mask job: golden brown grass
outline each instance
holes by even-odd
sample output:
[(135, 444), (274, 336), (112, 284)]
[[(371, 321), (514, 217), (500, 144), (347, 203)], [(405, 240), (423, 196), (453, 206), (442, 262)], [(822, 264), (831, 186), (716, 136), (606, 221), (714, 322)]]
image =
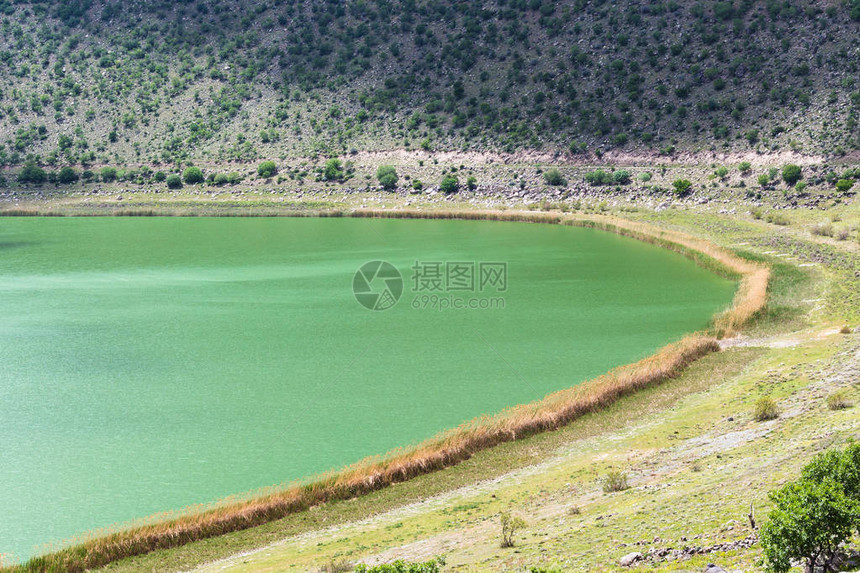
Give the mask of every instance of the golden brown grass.
[[(677, 376), (692, 362), (705, 355), (719, 350), (719, 345), (713, 336), (693, 335), (663, 348), (655, 354), (636, 363), (617, 368), (593, 380), (553, 393), (538, 401), (513, 407), (495, 415), (478, 418), (411, 448), (394, 451), (383, 457), (370, 458), (339, 472), (322, 476), (312, 481), (254, 497), (107, 534), (3, 570), (11, 572), (85, 571), (120, 559), (256, 526), (328, 501), (349, 499), (419, 475), (454, 465), (489, 447), (560, 427), (585, 414), (605, 408), (627, 394)], [(718, 336), (732, 333), (765, 305), (769, 269), (746, 261), (714, 245), (687, 235), (607, 216), (574, 216), (539, 213), (475, 212), (359, 211), (349, 214), (356, 217), (451, 218), (560, 223), (601, 228), (671, 248), (719, 271), (741, 276), (741, 284), (732, 307), (714, 320)]]

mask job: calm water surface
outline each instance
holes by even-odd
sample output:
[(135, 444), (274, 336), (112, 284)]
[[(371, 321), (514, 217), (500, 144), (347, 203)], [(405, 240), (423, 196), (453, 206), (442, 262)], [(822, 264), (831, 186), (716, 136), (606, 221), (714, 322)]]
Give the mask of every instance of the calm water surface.
[[(674, 253), (611, 234), (559, 226), (485, 222), (324, 219), (217, 218), (0, 218), (0, 552), (19, 559), (86, 531), (311, 475), (421, 440), (478, 415), (536, 399), (642, 357), (687, 332), (707, 327), (710, 316), (730, 303), (735, 286)], [(501, 297), (492, 310), (415, 310), (414, 269), (420, 263), (473, 262), (506, 262), (507, 291), (457, 292), (456, 297)], [(354, 272), (365, 262), (378, 259), (389, 261), (404, 275), (404, 295), (393, 309), (373, 312), (358, 304), (352, 290)]]

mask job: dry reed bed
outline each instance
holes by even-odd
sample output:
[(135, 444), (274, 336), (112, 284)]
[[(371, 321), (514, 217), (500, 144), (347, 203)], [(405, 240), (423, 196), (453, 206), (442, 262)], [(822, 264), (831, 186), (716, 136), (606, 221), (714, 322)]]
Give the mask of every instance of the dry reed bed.
[[(416, 476), (454, 465), (489, 447), (560, 427), (583, 415), (607, 407), (625, 395), (677, 376), (692, 362), (720, 348), (714, 336), (691, 335), (634, 364), (617, 368), (595, 379), (549, 395), (539, 401), (510, 408), (495, 415), (478, 418), (428, 440), (412, 448), (394, 451), (383, 457), (370, 458), (341, 471), (322, 476), (308, 483), (294, 485), (272, 493), (106, 534), (2, 570), (9, 572), (80, 572), (122, 559), (260, 525), (325, 502), (352, 498)], [(345, 215), (357, 217), (446, 218), (556, 223), (604, 229), (676, 250), (717, 271), (741, 277), (741, 284), (731, 308), (715, 318), (715, 332), (719, 335), (732, 334), (765, 306), (769, 272), (767, 267), (746, 261), (710, 243), (682, 233), (657, 229), (647, 225), (607, 216), (554, 215), (542, 213), (381, 211), (356, 211)], [(328, 213), (337, 217), (345, 213)]]

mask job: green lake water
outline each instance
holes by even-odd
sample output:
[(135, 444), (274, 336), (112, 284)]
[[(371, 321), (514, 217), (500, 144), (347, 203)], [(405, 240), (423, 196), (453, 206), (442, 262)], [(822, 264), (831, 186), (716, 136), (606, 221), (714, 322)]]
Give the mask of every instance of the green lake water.
[[(601, 231), (558, 226), (492, 222), (266, 218), (0, 218), (0, 553), (19, 560), (87, 531), (312, 475), (422, 440), (473, 417), (539, 398), (645, 356), (683, 334), (707, 327), (712, 314), (728, 306), (736, 286), (672, 252)], [(364, 309), (353, 294), (353, 275), (366, 261), (387, 260), (403, 274), (403, 293), (397, 305), (383, 312)], [(433, 307), (432, 263), (441, 263), (444, 291), (445, 263), (451, 263), (452, 287), (463, 287), (470, 267), (452, 263), (474, 263), (475, 289), (440, 293), (487, 309), (438, 310)], [(480, 292), (480, 263), (506, 263), (506, 288), (490, 280)], [(425, 289), (417, 292), (413, 280), (417, 260)], [(375, 293), (386, 284), (376, 279), (369, 285)]]

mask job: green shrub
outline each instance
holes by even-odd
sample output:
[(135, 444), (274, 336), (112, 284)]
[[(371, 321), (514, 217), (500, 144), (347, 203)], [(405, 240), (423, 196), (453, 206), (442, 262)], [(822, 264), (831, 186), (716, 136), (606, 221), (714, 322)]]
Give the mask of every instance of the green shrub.
[(640, 174), (638, 178), (641, 182), (645, 183), (649, 182), (652, 178), (652, 174), (649, 172), (644, 172)]
[(277, 168), (276, 164), (272, 161), (264, 161), (258, 165), (257, 173), (261, 177), (266, 178), (270, 178), (277, 174)]
[(369, 566), (362, 564), (357, 565), (354, 569), (355, 573), (440, 573), (446, 561), (441, 556), (437, 558), (426, 562), (406, 562), (402, 560), (397, 560), (391, 563)]
[(325, 164), (323, 174), (325, 180), (332, 181), (340, 180), (343, 176), (342, 164), (340, 160), (336, 158), (331, 158)]
[(568, 183), (559, 170), (555, 168), (551, 168), (544, 173), (543, 177), (546, 183), (552, 186), (564, 186)]
[(589, 172), (585, 175), (585, 181), (591, 185), (595, 186), (598, 185), (607, 185), (612, 183), (613, 179), (612, 174), (601, 169), (597, 169), (597, 170)]
[(466, 182), (466, 186), (469, 191), (473, 191), (476, 189), (477, 185), (477, 180), (475, 176), (474, 175), (470, 175), (469, 177), (468, 175)]
[(182, 181), (181, 177), (177, 174), (172, 174), (166, 177), (166, 184), (169, 189), (178, 189), (182, 187)]
[(444, 176), (441, 182), (440, 188), (443, 192), (447, 194), (451, 194), (455, 193), (459, 191), (459, 181), (456, 175), (449, 175)]
[(725, 179), (729, 172), (728, 168), (724, 166), (720, 166), (714, 172), (715, 176), (721, 179)]
[(243, 176), (237, 172), (231, 172), (227, 175), (228, 183), (234, 185), (239, 183), (243, 181)]
[(100, 177), (103, 182), (114, 182), (117, 178), (117, 169), (113, 167), (105, 166), (100, 171)]
[(72, 168), (68, 166), (64, 166), (60, 171), (57, 177), (57, 181), (61, 184), (69, 184), (73, 183), (77, 181), (79, 177), (76, 171)]
[(214, 176), (212, 181), (215, 185), (220, 186), (227, 184), (229, 180), (227, 175), (223, 173), (219, 173)]
[(43, 169), (38, 166), (33, 162), (27, 162), (18, 175), (18, 181), (22, 183), (30, 183), (39, 185), (45, 182), (47, 178), (47, 175)]
[(675, 195), (680, 196), (678, 197), (684, 196), (690, 192), (692, 188), (692, 182), (686, 179), (678, 179), (673, 182), (673, 188)]
[(418, 179), (414, 179), (412, 183), (412, 189), (416, 191), (421, 191), (424, 187), (422, 182)]
[(793, 164), (786, 164), (782, 169), (782, 178), (787, 185), (791, 186), (798, 182), (802, 177), (802, 170), (800, 166)]
[(380, 184), (387, 190), (392, 190), (396, 188), (398, 180), (398, 176), (394, 167), (390, 165), (382, 165), (377, 169), (376, 176)]
[(625, 170), (618, 170), (613, 173), (613, 181), (618, 184), (627, 184), (631, 181), (630, 173)]
[(766, 173), (762, 173), (764, 174), (759, 175), (757, 181), (759, 185), (759, 186), (763, 187), (769, 184), (770, 180), (770, 176)]
[(854, 181), (847, 179), (841, 179), (836, 182), (835, 188), (837, 192), (841, 193), (845, 193), (849, 191), (854, 185)]
[(778, 418), (779, 416), (779, 411), (776, 403), (771, 397), (762, 397), (755, 403), (753, 415), (754, 420), (761, 422)]
[(609, 493), (623, 491), (629, 488), (628, 478), (626, 473), (619, 471), (609, 471), (603, 480), (602, 487), (604, 492)]
[(204, 176), (201, 170), (198, 167), (192, 166), (187, 168), (183, 171), (182, 178), (185, 184), (195, 184), (200, 183), (204, 181)]
[(750, 162), (742, 162), (738, 165), (738, 169), (741, 173), (746, 174), (751, 171), (752, 166)]
[(164, 172), (158, 171), (160, 172), (156, 172), (154, 176), (154, 180), (157, 182), (163, 182), (166, 180), (167, 176)]

